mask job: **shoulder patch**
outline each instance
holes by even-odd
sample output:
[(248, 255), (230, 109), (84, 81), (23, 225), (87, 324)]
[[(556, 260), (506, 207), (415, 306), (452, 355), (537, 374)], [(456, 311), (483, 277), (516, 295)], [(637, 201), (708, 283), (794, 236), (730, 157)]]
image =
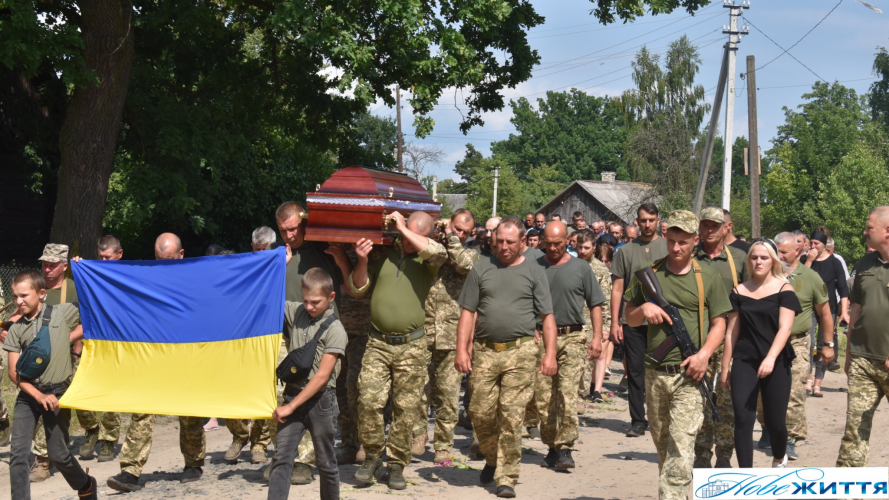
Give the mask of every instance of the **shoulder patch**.
[(821, 286), (822, 294), (827, 295), (827, 288), (826, 284), (822, 283)]

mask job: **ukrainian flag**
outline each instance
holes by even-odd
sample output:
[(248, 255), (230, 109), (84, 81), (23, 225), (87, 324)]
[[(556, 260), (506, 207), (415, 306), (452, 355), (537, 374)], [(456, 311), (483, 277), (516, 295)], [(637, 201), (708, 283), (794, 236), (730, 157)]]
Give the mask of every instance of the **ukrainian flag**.
[(60, 401), (61, 406), (86, 410), (249, 419), (268, 419), (277, 405), (275, 369), (279, 351), (284, 315), (286, 255), (283, 247), (273, 251), (173, 260), (141, 261), (83, 261), (73, 264), (72, 269), (77, 284), (84, 335), (84, 352), (72, 384)]

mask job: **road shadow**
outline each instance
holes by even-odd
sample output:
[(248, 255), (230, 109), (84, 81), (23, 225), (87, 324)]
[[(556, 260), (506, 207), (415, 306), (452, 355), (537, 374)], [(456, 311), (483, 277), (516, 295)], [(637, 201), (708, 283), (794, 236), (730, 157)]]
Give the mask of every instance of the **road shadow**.
[(658, 464), (658, 454), (650, 452), (640, 452), (630, 451), (630, 452), (607, 454), (602, 455), (602, 457), (615, 460), (638, 461), (644, 461), (655, 464)]

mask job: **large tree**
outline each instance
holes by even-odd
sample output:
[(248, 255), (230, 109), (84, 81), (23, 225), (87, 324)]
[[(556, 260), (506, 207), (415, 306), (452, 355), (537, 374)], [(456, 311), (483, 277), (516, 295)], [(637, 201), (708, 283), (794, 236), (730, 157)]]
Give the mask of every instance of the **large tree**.
[(888, 128), (889, 126), (889, 52), (883, 47), (879, 47), (875, 59), (873, 67), (873, 71), (880, 79), (873, 83), (870, 88), (869, 101), (872, 119)]

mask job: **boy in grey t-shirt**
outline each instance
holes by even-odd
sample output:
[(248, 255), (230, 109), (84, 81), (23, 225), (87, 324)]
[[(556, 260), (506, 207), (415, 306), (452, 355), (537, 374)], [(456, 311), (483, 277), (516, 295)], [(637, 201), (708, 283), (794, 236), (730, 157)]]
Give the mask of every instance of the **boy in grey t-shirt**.
[[(312, 368), (307, 378), (301, 381), (287, 384), (284, 394), (285, 404), (276, 408), (272, 416), (278, 423), (275, 458), (270, 468), (268, 499), (287, 499), (291, 485), (290, 480), (299, 444), (307, 430), (311, 433), (315, 448), (316, 462), (320, 477), (320, 497), (324, 500), (339, 500), (339, 475), (334, 449), (337, 416), (339, 412), (335, 392), (335, 383), (348, 340), (346, 332), (339, 320), (334, 320), (318, 340)], [(290, 302), (285, 303), (284, 331), (289, 352), (298, 349), (311, 341), (328, 318), (334, 314), (333, 302), (335, 298), (333, 278), (321, 268), (311, 268), (302, 278), (302, 303)]]

